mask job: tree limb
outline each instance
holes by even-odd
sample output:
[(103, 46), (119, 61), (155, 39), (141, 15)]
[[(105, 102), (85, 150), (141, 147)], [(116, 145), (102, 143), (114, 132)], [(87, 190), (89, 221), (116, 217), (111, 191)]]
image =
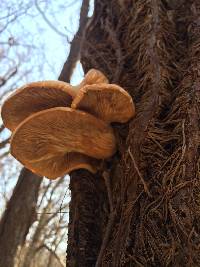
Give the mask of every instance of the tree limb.
[(80, 19), (79, 26), (78, 30), (73, 39), (71, 43), (71, 48), (67, 59), (66, 62), (65, 62), (60, 75), (58, 79), (62, 81), (69, 82), (76, 64), (79, 59), (80, 55), (80, 51), (86, 25), (87, 25), (88, 17), (87, 18), (89, 7), (89, 0), (83, 0), (81, 9), (80, 14)]

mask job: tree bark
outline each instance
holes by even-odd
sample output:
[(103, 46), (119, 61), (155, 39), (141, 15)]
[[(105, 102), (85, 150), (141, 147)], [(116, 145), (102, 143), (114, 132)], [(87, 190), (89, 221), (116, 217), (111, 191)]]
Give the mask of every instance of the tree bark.
[[(0, 267), (14, 267), (15, 257), (18, 248), (23, 245), (30, 227), (37, 217), (36, 214), (36, 208), (39, 189), (42, 179), (36, 175), (24, 168), (22, 170), (17, 183), (14, 189), (14, 191), (0, 222)], [(30, 184), (32, 189), (30, 191)]]
[(70, 243), (69, 241), (67, 252), (67, 266), (94, 266), (95, 264), (99, 249), (100, 249), (102, 232), (98, 230), (103, 229), (102, 225), (105, 219), (103, 215), (106, 211), (105, 200), (106, 198), (104, 185), (101, 177), (95, 177), (88, 172), (83, 170), (71, 172), (71, 181), (70, 185), (71, 195), (70, 211), (69, 232), (68, 236)]
[[(86, 216), (73, 207), (84, 204), (85, 197), (81, 189), (78, 193), (83, 197), (81, 203), (73, 196), (77, 189), (71, 183), (72, 201), (70, 216), (68, 251), (68, 266), (94, 266), (88, 261), (91, 256), (98, 266), (200, 266), (200, 231), (199, 224), (200, 152), (199, 148), (200, 132), (200, 114), (199, 106), (200, 100), (199, 81), (200, 4), (198, 0), (181, 1), (181, 5), (176, 1), (153, 0), (123, 1), (116, 1), (96, 0), (94, 14), (92, 20), (86, 31), (81, 54), (81, 61), (86, 72), (91, 68), (96, 68), (104, 72), (112, 83), (117, 83), (130, 93), (136, 104), (136, 116), (126, 125), (113, 124), (118, 144), (118, 153), (109, 163), (113, 205), (113, 212), (103, 212), (100, 217), (96, 217), (92, 212)], [(89, 235), (85, 236), (84, 242), (78, 242), (77, 236), (87, 230), (88, 224), (87, 217), (98, 229), (99, 235), (96, 243)], [(102, 187), (106, 191), (98, 190), (98, 177), (92, 176), (93, 182), (98, 192), (91, 192), (90, 202), (85, 203), (85, 208), (91, 206), (98, 211), (99, 203), (94, 204), (93, 199), (97, 199), (97, 194), (107, 196), (106, 187)], [(89, 251), (96, 248), (92, 256), (88, 253), (84, 254), (85, 262), (81, 261), (81, 251)], [(82, 227), (77, 227), (75, 237), (73, 225), (83, 221)], [(105, 207), (110, 205), (106, 196), (103, 200)], [(80, 174), (77, 183), (81, 184), (84, 174)], [(103, 243), (99, 247), (99, 240)]]

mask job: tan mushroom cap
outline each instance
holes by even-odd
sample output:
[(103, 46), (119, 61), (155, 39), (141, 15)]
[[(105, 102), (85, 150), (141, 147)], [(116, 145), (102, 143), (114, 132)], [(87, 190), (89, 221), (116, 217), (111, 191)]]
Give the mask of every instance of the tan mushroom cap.
[(86, 75), (82, 82), (76, 86), (71, 86), (70, 84), (60, 81), (46, 81), (36, 82), (30, 83), (20, 88), (13, 93), (4, 103), (2, 107), (1, 114), (3, 122), (6, 127), (12, 131), (26, 118), (36, 112), (51, 108), (62, 106), (60, 107), (64, 107), (71, 106), (72, 100), (76, 95), (79, 89), (86, 85), (86, 84), (99, 83), (103, 82), (106, 83), (108, 82), (107, 78), (99, 70), (91, 69)]
[(70, 152), (72, 153), (67, 153), (63, 155), (57, 156), (44, 160), (34, 162), (30, 161), (30, 162), (23, 159), (23, 162), (21, 162), (25, 167), (38, 175), (47, 177), (47, 178), (51, 179), (55, 179), (66, 174), (70, 174), (70, 172), (79, 169), (85, 169), (91, 172), (92, 173), (96, 173), (99, 165), (99, 161), (89, 157), (80, 153), (76, 153)]
[(88, 71), (83, 80), (78, 87), (81, 88), (86, 85), (96, 84), (103, 83), (109, 83), (109, 81), (105, 75), (100, 71), (95, 69), (92, 69)]
[(80, 89), (78, 93), (74, 99), (71, 106), (72, 108), (82, 110), (91, 114), (109, 123), (114, 122), (118, 122), (123, 123), (128, 121), (134, 116), (135, 112), (135, 107), (131, 97), (126, 91), (119, 86), (112, 84), (94, 84), (92, 85), (87, 85)]
[(35, 113), (26, 119), (17, 127), (12, 136), (11, 141), (11, 154), (22, 163), (29, 162), (36, 162), (50, 159), (56, 156), (63, 156), (67, 153), (72, 152), (78, 152), (97, 159), (103, 159), (108, 158), (114, 154), (116, 150), (116, 143), (112, 128), (104, 122), (91, 115), (81, 111), (71, 109), (71, 108), (58, 107)]
[(70, 106), (73, 98), (75, 96), (75, 92), (72, 86), (64, 82), (58, 81), (44, 81), (42, 82), (34, 82), (26, 85), (20, 88), (7, 99), (4, 103), (2, 107), (1, 114), (4, 125), (12, 131), (26, 118), (36, 112), (55, 107), (60, 106)]

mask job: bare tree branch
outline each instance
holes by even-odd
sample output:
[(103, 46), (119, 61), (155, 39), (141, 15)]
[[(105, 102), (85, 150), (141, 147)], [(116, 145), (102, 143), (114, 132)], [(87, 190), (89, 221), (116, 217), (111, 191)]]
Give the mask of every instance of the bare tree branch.
[(64, 33), (59, 30), (58, 29), (58, 28), (54, 26), (54, 24), (50, 22), (48, 18), (47, 18), (45, 14), (40, 7), (37, 0), (35, 0), (35, 5), (37, 9), (42, 16), (42, 17), (46, 23), (47, 23), (50, 28), (54, 30), (57, 34), (63, 37), (68, 38), (68, 36)]
[(6, 145), (7, 144), (9, 143), (10, 137), (6, 139), (1, 142), (0, 143), (0, 149), (4, 148)]
[(81, 9), (80, 13), (80, 17), (79, 28), (71, 43), (71, 47), (70, 52), (66, 61), (63, 67), (60, 75), (58, 79), (64, 81), (69, 82), (72, 75), (73, 71), (80, 56), (80, 51), (82, 40), (84, 35), (84, 31), (87, 24), (88, 18), (89, 4), (89, 0), (83, 0)]
[(0, 128), (0, 134), (5, 128), (5, 126), (2, 124)]
[(44, 248), (48, 250), (57, 260), (59, 263), (61, 267), (64, 267), (64, 265), (61, 261), (59, 257), (56, 253), (56, 252), (51, 249), (48, 245), (45, 244), (41, 245), (41, 246), (37, 248), (37, 252), (40, 250)]
[(9, 73), (5, 74), (5, 76), (4, 77), (0, 77), (0, 87), (4, 86), (17, 72), (18, 68), (16, 67), (15, 67), (11, 70), (9, 70)]

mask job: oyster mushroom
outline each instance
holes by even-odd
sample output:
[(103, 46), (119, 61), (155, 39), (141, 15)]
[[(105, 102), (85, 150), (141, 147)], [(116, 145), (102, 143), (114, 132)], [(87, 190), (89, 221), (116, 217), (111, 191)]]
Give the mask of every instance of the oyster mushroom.
[(94, 174), (95, 173), (97, 172), (100, 165), (100, 161), (80, 153), (72, 152), (68, 152), (70, 153), (67, 153), (52, 157), (47, 159), (36, 161), (26, 161), (24, 158), (22, 164), (28, 169), (40, 176), (44, 176), (50, 179), (55, 179), (64, 175), (69, 174), (73, 171), (79, 169), (85, 169)]
[(135, 113), (135, 107), (131, 97), (127, 92), (118, 85), (110, 84), (105, 84), (97, 84), (87, 85), (81, 88), (72, 102), (71, 106), (73, 109), (77, 109), (82, 110), (91, 114), (107, 122), (107, 123), (116, 122), (125, 123), (133, 117)]
[[(54, 178), (59, 173), (68, 172), (78, 168), (74, 163), (67, 163), (70, 158), (76, 159), (80, 167), (91, 165), (90, 166), (85, 169), (95, 172), (94, 164), (88, 162), (95, 162), (88, 158), (103, 159), (111, 157), (116, 152), (116, 143), (112, 128), (103, 121), (91, 115), (84, 112), (65, 107), (57, 107), (35, 113), (24, 120), (14, 131), (11, 140), (11, 154), (18, 160), (28, 168), (39, 174), (47, 175)], [(63, 158), (61, 163), (55, 163), (52, 176), (47, 173), (46, 167), (50, 166), (51, 162), (56, 159), (60, 159)], [(66, 164), (66, 170), (58, 171), (57, 169), (61, 164), (62, 168)], [(42, 166), (44, 166), (44, 170), (42, 174)], [(82, 157), (86, 154), (86, 158)]]
[(108, 82), (107, 78), (98, 70), (91, 69), (86, 75), (82, 82), (76, 86), (71, 86), (70, 84), (60, 81), (48, 81), (36, 82), (30, 83), (20, 88), (13, 93), (4, 103), (2, 107), (1, 114), (3, 122), (6, 127), (12, 131), (16, 128), (19, 123), (20, 123), (26, 118), (36, 112), (51, 108), (58, 107), (70, 107), (73, 99), (76, 95), (79, 89), (88, 84), (104, 82), (104, 83)]
[(80, 84), (81, 85), (76, 86), (76, 87), (78, 90), (86, 85), (96, 84), (105, 83), (109, 83), (109, 82), (105, 75), (100, 71), (95, 69), (92, 69), (88, 71), (83, 80)]
[(7, 99), (4, 103), (2, 107), (1, 114), (3, 122), (6, 127), (12, 131), (26, 118), (36, 112), (55, 107), (60, 106), (70, 106), (73, 98), (76, 94), (72, 86), (66, 83), (58, 81), (45, 81), (43, 82), (34, 82), (26, 85), (20, 88)]

